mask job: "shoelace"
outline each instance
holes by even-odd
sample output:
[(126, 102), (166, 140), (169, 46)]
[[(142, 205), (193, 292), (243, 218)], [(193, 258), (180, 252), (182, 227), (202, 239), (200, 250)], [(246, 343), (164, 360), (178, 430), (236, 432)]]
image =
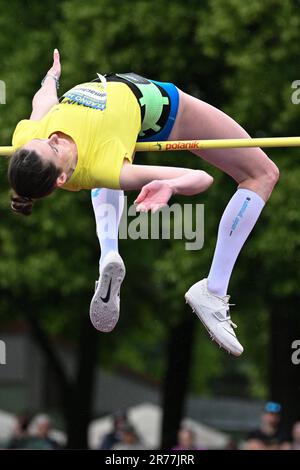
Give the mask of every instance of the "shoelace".
[[(237, 327), (237, 326), (231, 319), (231, 317), (232, 316), (228, 315), (223, 319), (218, 318), (220, 322), (226, 322), (226, 320), (229, 324), (231, 326), (236, 329)], [(226, 308), (226, 312), (230, 309), (228, 308), (236, 305), (234, 304), (228, 303), (227, 301), (222, 299), (223, 303), (224, 301), (224, 306), (219, 309), (222, 310), (225, 308)]]
[(228, 316), (223, 319), (218, 321), (223, 322), (228, 321), (228, 322), (230, 325), (231, 326), (236, 329), (237, 327), (237, 325), (232, 321), (230, 316)]

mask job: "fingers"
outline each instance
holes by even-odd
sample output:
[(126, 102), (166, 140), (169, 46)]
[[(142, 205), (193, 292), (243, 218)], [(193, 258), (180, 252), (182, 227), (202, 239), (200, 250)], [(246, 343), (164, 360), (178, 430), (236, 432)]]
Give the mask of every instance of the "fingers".
[(136, 212), (147, 212), (149, 210), (146, 204), (141, 204), (143, 203), (139, 204), (136, 207)]
[(61, 73), (60, 55), (58, 49), (54, 49), (53, 54), (53, 64), (49, 71), (50, 72), (54, 74), (59, 80)]
[(57, 48), (55, 48), (53, 54), (53, 61), (56, 63), (58, 63), (60, 59), (60, 57), (59, 52)]
[(136, 204), (138, 204), (142, 202), (147, 196), (149, 192), (149, 189), (145, 186), (144, 186), (138, 196), (134, 202)]
[(152, 203), (142, 203), (137, 205), (136, 210), (138, 212), (146, 212), (151, 211), (153, 214), (162, 208), (167, 206), (167, 204), (160, 203), (156, 203), (150, 202)]
[(151, 211), (153, 213), (155, 213), (164, 207), (168, 206), (168, 204), (164, 204), (160, 203), (162, 204), (152, 204)]
[(147, 211), (151, 210), (153, 203), (150, 201), (144, 201), (136, 206), (136, 211), (139, 212), (149, 212)]

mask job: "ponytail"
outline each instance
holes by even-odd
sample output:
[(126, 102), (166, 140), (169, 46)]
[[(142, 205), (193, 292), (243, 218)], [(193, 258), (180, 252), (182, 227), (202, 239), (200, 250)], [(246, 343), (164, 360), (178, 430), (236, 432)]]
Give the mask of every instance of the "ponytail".
[(62, 171), (51, 162), (43, 160), (41, 156), (37, 154), (34, 150), (28, 150), (24, 148), (20, 148), (11, 157), (8, 169), (8, 180), (15, 193), (11, 198), (11, 207), (13, 211), (27, 215), (31, 214), (33, 207), (33, 200), (47, 196), (56, 188), (56, 180)]

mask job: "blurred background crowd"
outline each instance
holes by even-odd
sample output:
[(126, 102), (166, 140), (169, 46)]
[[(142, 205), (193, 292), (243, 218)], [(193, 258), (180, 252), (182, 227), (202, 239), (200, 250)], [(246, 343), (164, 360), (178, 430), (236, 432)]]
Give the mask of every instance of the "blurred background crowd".
[[(176, 451), (235, 450), (300, 450), (300, 421), (296, 421), (290, 430), (284, 429), (281, 422), (281, 404), (273, 402), (266, 402), (257, 427), (246, 434), (232, 435), (223, 433), (223, 441), (220, 445), (220, 439), (215, 439), (214, 430), (207, 427), (205, 434), (196, 422), (182, 423), (177, 433), (176, 444), (169, 450)], [(108, 422), (103, 424), (103, 420), (97, 420), (90, 428), (89, 448), (99, 450), (152, 450), (156, 447), (149, 447), (149, 437), (147, 433), (147, 421), (141, 421), (137, 427), (127, 411), (119, 410), (109, 417)], [(67, 441), (65, 433), (53, 428), (50, 416), (43, 414), (33, 416), (23, 415), (12, 418), (10, 429), (6, 427), (6, 439), (3, 439), (3, 428), (0, 449), (25, 449), (54, 450), (67, 449)], [(3, 423), (0, 416), (0, 430)]]

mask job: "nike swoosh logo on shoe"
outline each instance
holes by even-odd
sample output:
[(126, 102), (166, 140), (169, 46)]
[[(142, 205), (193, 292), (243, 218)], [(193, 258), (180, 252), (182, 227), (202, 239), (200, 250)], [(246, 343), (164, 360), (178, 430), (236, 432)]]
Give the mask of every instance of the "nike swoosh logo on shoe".
[(108, 289), (107, 294), (104, 298), (100, 296), (101, 300), (105, 303), (107, 303), (109, 301), (110, 297), (111, 287), (112, 279), (110, 279), (110, 281)]

